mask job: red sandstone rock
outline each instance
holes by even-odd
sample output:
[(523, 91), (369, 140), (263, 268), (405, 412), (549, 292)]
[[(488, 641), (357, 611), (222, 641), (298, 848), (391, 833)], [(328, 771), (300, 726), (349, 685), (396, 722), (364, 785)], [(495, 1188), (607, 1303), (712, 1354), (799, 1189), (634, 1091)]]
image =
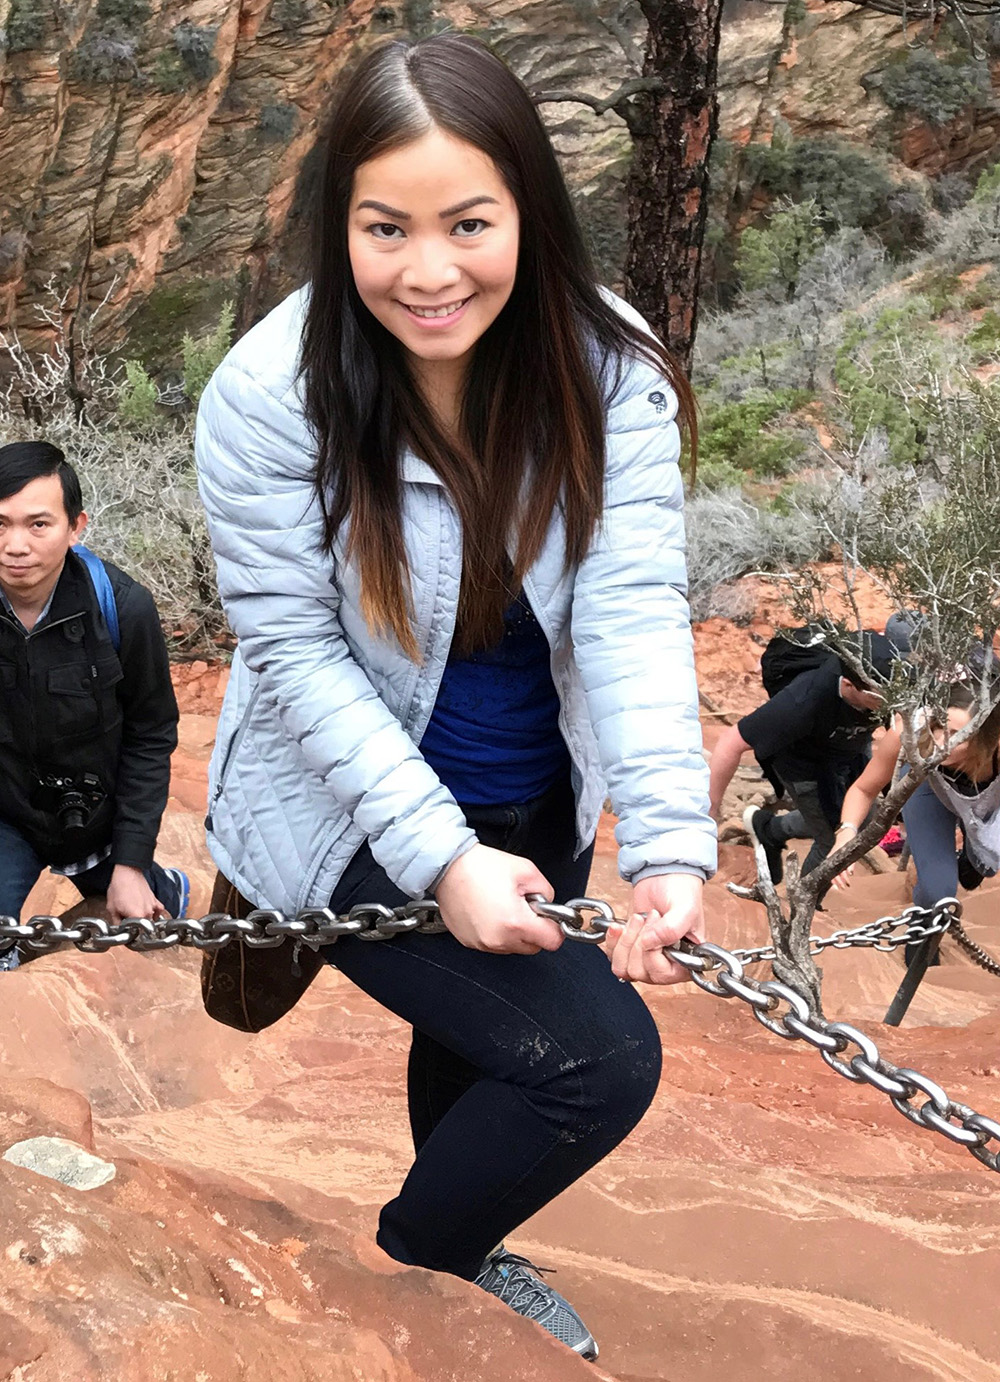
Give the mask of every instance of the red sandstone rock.
[[(747, 1382), (762, 1377), (800, 1382), (993, 1382), (1000, 1374), (1000, 1328), (994, 1300), (1000, 1253), (1000, 1178), (938, 1135), (911, 1127), (882, 1095), (837, 1078), (814, 1051), (764, 1032), (743, 1004), (684, 990), (645, 991), (664, 1036), (664, 1081), (650, 1114), (618, 1151), (525, 1226), (512, 1245), (559, 1270), (554, 1283), (578, 1305), (600, 1340), (606, 1375), (571, 1357), (539, 1330), (463, 1283), (394, 1265), (371, 1244), (378, 1208), (404, 1175), (410, 1157), (404, 1091), (407, 1031), (330, 969), (322, 973), (301, 1005), (279, 1026), (251, 1038), (212, 1024), (200, 1008), (195, 954), (85, 956), (74, 951), (43, 958), (0, 980), (0, 1150), (33, 1135), (65, 1136), (118, 1166), (113, 1183), (83, 1194), (0, 1161), (0, 1379), (22, 1382), (274, 1382), (425, 1382), (616, 1376), (621, 1382)], [(901, 959), (866, 951), (828, 952), (823, 961), (826, 1013), (861, 1025), (893, 1062), (915, 1066), (980, 1111), (1000, 1117), (1000, 985), (948, 944), (898, 1032), (879, 1025), (901, 975)], [(212, 719), (186, 712), (164, 847), (195, 876), (194, 910), (205, 910), (211, 876), (199, 819)], [(898, 911), (909, 899), (905, 874), (860, 879), (816, 920), (823, 932)], [(710, 936), (730, 948), (766, 939), (761, 909), (733, 898), (719, 881), (709, 886)], [(610, 816), (602, 823), (590, 891), (625, 909)], [(988, 883), (968, 900), (967, 927), (979, 942), (1000, 951), (995, 921), (1000, 885)], [(756, 647), (744, 632), (714, 623), (699, 630), (699, 660), (713, 662)], [(750, 876), (750, 850), (733, 843), (722, 847), (722, 879)], [(35, 897), (53, 906), (74, 896), (70, 885), (43, 879)]]

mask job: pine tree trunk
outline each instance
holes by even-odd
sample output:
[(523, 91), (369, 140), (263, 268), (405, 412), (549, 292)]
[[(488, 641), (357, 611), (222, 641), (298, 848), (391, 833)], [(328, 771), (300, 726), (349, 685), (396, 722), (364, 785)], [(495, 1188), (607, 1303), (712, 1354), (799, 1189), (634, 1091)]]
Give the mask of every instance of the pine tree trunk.
[(629, 243), (625, 270), (626, 294), (687, 369), (695, 335), (703, 237), (708, 206), (708, 160), (718, 121), (716, 81), (722, 0), (639, 0), (648, 25), (644, 75), (663, 79), (664, 91), (634, 97), (634, 151), (628, 186)]

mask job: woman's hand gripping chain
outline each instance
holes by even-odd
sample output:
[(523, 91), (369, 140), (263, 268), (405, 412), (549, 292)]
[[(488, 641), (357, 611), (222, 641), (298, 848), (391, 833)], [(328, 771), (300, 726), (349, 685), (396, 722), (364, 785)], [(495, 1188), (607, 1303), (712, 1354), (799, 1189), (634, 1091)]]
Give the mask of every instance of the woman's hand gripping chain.
[(609, 927), (604, 944), (615, 974), (624, 981), (643, 982), (666, 985), (682, 982), (690, 978), (690, 972), (681, 965), (669, 959), (663, 951), (675, 947), (684, 936), (697, 945), (705, 940), (702, 880), (692, 875), (675, 873), (648, 878), (635, 885), (633, 892), (633, 907), (626, 925)]

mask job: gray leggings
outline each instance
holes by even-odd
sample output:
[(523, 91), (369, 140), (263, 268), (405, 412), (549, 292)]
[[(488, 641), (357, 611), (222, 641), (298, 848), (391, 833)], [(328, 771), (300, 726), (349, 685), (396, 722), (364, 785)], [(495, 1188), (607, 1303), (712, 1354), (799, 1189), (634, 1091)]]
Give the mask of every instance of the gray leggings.
[(956, 827), (962, 828), (960, 820), (938, 798), (928, 782), (924, 780), (903, 807), (902, 814), (917, 876), (913, 899), (918, 906), (929, 907), (942, 898), (955, 896), (958, 888), (958, 866), (955, 841)]

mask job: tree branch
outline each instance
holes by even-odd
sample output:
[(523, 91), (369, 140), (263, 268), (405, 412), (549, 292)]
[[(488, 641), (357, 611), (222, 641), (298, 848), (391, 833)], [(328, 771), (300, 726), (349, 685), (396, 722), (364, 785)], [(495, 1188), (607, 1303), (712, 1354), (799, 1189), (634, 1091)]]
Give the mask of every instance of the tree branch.
[(639, 117), (632, 98), (640, 94), (658, 94), (668, 89), (666, 81), (657, 77), (635, 77), (624, 82), (606, 98), (599, 98), (583, 92), (561, 89), (531, 93), (531, 98), (535, 105), (550, 103), (576, 103), (589, 107), (598, 117), (612, 110), (623, 119), (632, 132)]

